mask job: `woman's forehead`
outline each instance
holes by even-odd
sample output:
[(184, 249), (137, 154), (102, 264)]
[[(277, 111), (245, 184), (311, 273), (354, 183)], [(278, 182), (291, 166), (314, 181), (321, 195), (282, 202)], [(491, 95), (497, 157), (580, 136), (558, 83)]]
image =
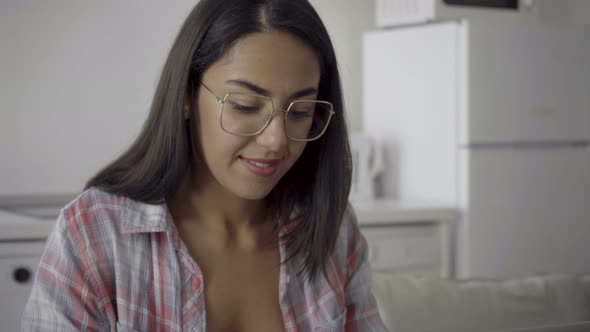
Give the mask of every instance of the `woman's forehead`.
[(212, 64), (205, 72), (204, 79), (208, 81), (215, 80), (220, 82), (235, 79), (245, 79), (270, 88), (298, 89), (302, 86), (318, 86), (320, 76), (320, 65), (318, 57), (313, 49), (305, 43), (289, 33), (277, 31), (269, 31), (250, 34), (238, 40), (232, 48), (217, 61)]

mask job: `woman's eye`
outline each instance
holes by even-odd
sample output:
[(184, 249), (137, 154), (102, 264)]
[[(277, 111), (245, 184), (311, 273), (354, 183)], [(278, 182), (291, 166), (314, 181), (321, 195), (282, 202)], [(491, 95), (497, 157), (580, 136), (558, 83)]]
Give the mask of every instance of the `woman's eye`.
[(297, 119), (307, 118), (312, 116), (313, 114), (313, 112), (309, 111), (304, 111), (290, 110), (289, 112), (291, 117)]
[(243, 104), (232, 103), (231, 106), (233, 110), (241, 112), (248, 113), (258, 112), (260, 109), (261, 108), (257, 106), (241, 105)]

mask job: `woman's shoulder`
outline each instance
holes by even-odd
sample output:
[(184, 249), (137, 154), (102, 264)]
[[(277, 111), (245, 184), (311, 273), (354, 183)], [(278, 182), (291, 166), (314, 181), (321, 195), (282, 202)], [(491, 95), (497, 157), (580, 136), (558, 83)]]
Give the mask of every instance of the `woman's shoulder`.
[(165, 226), (166, 210), (163, 204), (159, 205), (152, 205), (137, 201), (125, 196), (109, 193), (93, 187), (88, 189), (81, 193), (62, 209), (58, 218), (57, 227), (70, 232), (98, 232), (104, 234), (112, 234), (129, 233), (139, 228), (144, 229), (157, 223)]
[(97, 188), (89, 188), (77, 196), (62, 209), (60, 213), (59, 220), (64, 220), (68, 222), (76, 222), (83, 223), (91, 221), (99, 221), (105, 217), (117, 218), (128, 204), (129, 199), (125, 197), (105, 192)]
[(87, 211), (101, 207), (108, 207), (123, 206), (128, 199), (124, 196), (114, 194), (107, 192), (95, 187), (91, 187), (82, 192), (71, 201), (64, 207), (64, 210), (74, 210)]

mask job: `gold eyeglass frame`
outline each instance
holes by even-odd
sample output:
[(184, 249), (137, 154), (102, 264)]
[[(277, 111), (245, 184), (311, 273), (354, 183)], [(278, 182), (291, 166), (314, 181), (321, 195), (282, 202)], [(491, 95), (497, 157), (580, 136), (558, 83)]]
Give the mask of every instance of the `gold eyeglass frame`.
[[(268, 125), (271, 121), (276, 110), (272, 98), (258, 94), (246, 93), (226, 93), (222, 99), (218, 96), (202, 82), (200, 84), (216, 98), (218, 103), (222, 105), (219, 119), (220, 127), (226, 132), (233, 135), (242, 136), (246, 137), (259, 135)], [(327, 101), (313, 100), (295, 100), (288, 105), (287, 109), (281, 110), (285, 113), (283, 119), (285, 127), (285, 134), (290, 140), (296, 141), (307, 142), (317, 140), (324, 134), (328, 127), (332, 117), (335, 113), (333, 110), (333, 104)], [(270, 101), (272, 107), (272, 111), (269, 116), (266, 117), (264, 125), (257, 132), (250, 134), (239, 134), (231, 132), (225, 129), (222, 123), (222, 120), (224, 105), (228, 97), (232, 94), (250, 95), (265, 99)], [(289, 111), (293, 105), (300, 102), (314, 102), (329, 105), (329, 116), (325, 126), (321, 133), (320, 133), (314, 138), (302, 139), (290, 137), (287, 131), (287, 116)]]

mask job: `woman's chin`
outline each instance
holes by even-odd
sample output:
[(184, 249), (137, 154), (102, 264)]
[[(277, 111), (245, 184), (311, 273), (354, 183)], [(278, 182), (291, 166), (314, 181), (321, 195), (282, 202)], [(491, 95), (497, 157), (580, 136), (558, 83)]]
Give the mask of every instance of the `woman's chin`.
[(233, 192), (239, 197), (243, 199), (250, 200), (261, 200), (265, 198), (272, 190), (274, 186), (271, 187), (269, 186), (251, 185), (253, 186), (245, 186), (242, 188), (237, 188)]

